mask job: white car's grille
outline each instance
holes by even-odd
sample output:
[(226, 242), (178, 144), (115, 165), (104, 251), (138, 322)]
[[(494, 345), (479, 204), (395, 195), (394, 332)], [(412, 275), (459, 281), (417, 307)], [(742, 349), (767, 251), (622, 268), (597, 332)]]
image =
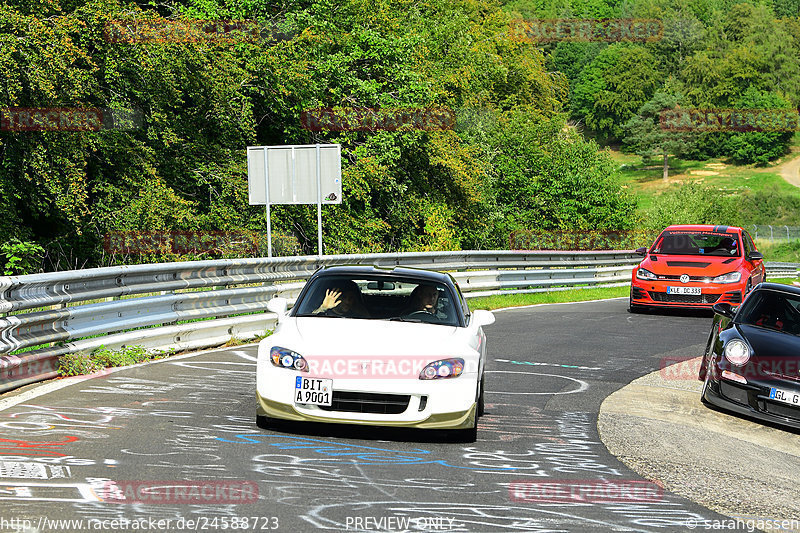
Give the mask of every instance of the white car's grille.
[(408, 407), (410, 400), (410, 395), (381, 394), (345, 391), (333, 391), (332, 406), (319, 406), (321, 410), (330, 411), (383, 414), (399, 414), (404, 412)]

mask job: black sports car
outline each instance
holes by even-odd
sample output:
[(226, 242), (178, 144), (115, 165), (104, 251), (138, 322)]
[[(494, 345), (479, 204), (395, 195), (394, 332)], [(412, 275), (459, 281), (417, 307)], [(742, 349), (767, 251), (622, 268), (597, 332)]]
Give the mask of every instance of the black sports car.
[(712, 307), (716, 314), (699, 375), (704, 384), (701, 396), (703, 403), (770, 422), (800, 429), (800, 288), (776, 283), (762, 283), (755, 287), (736, 311), (728, 304), (717, 304)]

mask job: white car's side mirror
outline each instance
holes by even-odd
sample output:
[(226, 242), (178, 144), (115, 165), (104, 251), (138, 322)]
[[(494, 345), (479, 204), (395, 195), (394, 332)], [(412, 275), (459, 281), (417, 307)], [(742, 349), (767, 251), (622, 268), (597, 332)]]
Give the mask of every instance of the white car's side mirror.
[(272, 312), (278, 315), (279, 322), (286, 314), (288, 303), (287, 299), (282, 297), (276, 297), (267, 302), (267, 309)]
[(493, 324), (495, 322), (495, 318), (494, 314), (490, 311), (484, 310), (475, 310), (472, 314), (472, 320), (479, 326), (485, 326)]

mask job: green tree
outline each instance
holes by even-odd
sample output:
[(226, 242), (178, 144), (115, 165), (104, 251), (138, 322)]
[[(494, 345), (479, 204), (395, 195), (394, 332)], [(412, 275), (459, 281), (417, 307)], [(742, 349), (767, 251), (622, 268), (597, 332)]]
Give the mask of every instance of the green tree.
[[(762, 131), (749, 131), (730, 135), (727, 139), (725, 149), (726, 153), (734, 162), (742, 164), (752, 163), (763, 165), (769, 161), (787, 154), (795, 131), (779, 130), (771, 131), (769, 126)], [(797, 111), (789, 107), (788, 103), (776, 94), (760, 91), (751, 87), (735, 102), (735, 108), (741, 110), (754, 109), (759, 110), (774, 109), (783, 110), (785, 113), (776, 113), (777, 117), (787, 117), (791, 115), (796, 115)], [(781, 121), (786, 125), (786, 120)]]
[(499, 151), (492, 161), (496, 200), (509, 232), (520, 229), (581, 229), (614, 230), (630, 228), (633, 223), (634, 201), (619, 188), (617, 171), (611, 159), (601, 152), (594, 142), (583, 140), (580, 134), (567, 124), (563, 116), (545, 119), (533, 112), (520, 109), (509, 115), (507, 124), (496, 131), (495, 151)]
[(646, 48), (637, 45), (623, 44), (614, 44), (601, 51), (587, 67), (578, 81), (573, 93), (573, 113), (585, 117), (587, 126), (606, 140), (620, 139), (624, 134), (622, 127), (627, 120), (631, 118), (642, 105), (650, 99), (661, 83), (656, 66), (657, 60)]
[(668, 181), (668, 163), (669, 155), (681, 157), (694, 152), (696, 143), (696, 134), (692, 132), (682, 132), (664, 128), (661, 122), (662, 112), (676, 108), (680, 99), (678, 95), (662, 92), (658, 92), (646, 103), (639, 110), (636, 116), (630, 119), (624, 126), (625, 135), (623, 148), (642, 157), (643, 162), (659, 156), (663, 159), (663, 180)]

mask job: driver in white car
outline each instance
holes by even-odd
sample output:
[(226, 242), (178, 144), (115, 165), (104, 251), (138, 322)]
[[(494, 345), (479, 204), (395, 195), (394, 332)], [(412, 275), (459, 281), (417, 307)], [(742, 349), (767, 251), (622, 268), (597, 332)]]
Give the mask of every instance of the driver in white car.
[(411, 307), (408, 313), (421, 312), (419, 311), (427, 312), (431, 314), (436, 314), (439, 294), (438, 290), (433, 285), (419, 285), (411, 292)]

